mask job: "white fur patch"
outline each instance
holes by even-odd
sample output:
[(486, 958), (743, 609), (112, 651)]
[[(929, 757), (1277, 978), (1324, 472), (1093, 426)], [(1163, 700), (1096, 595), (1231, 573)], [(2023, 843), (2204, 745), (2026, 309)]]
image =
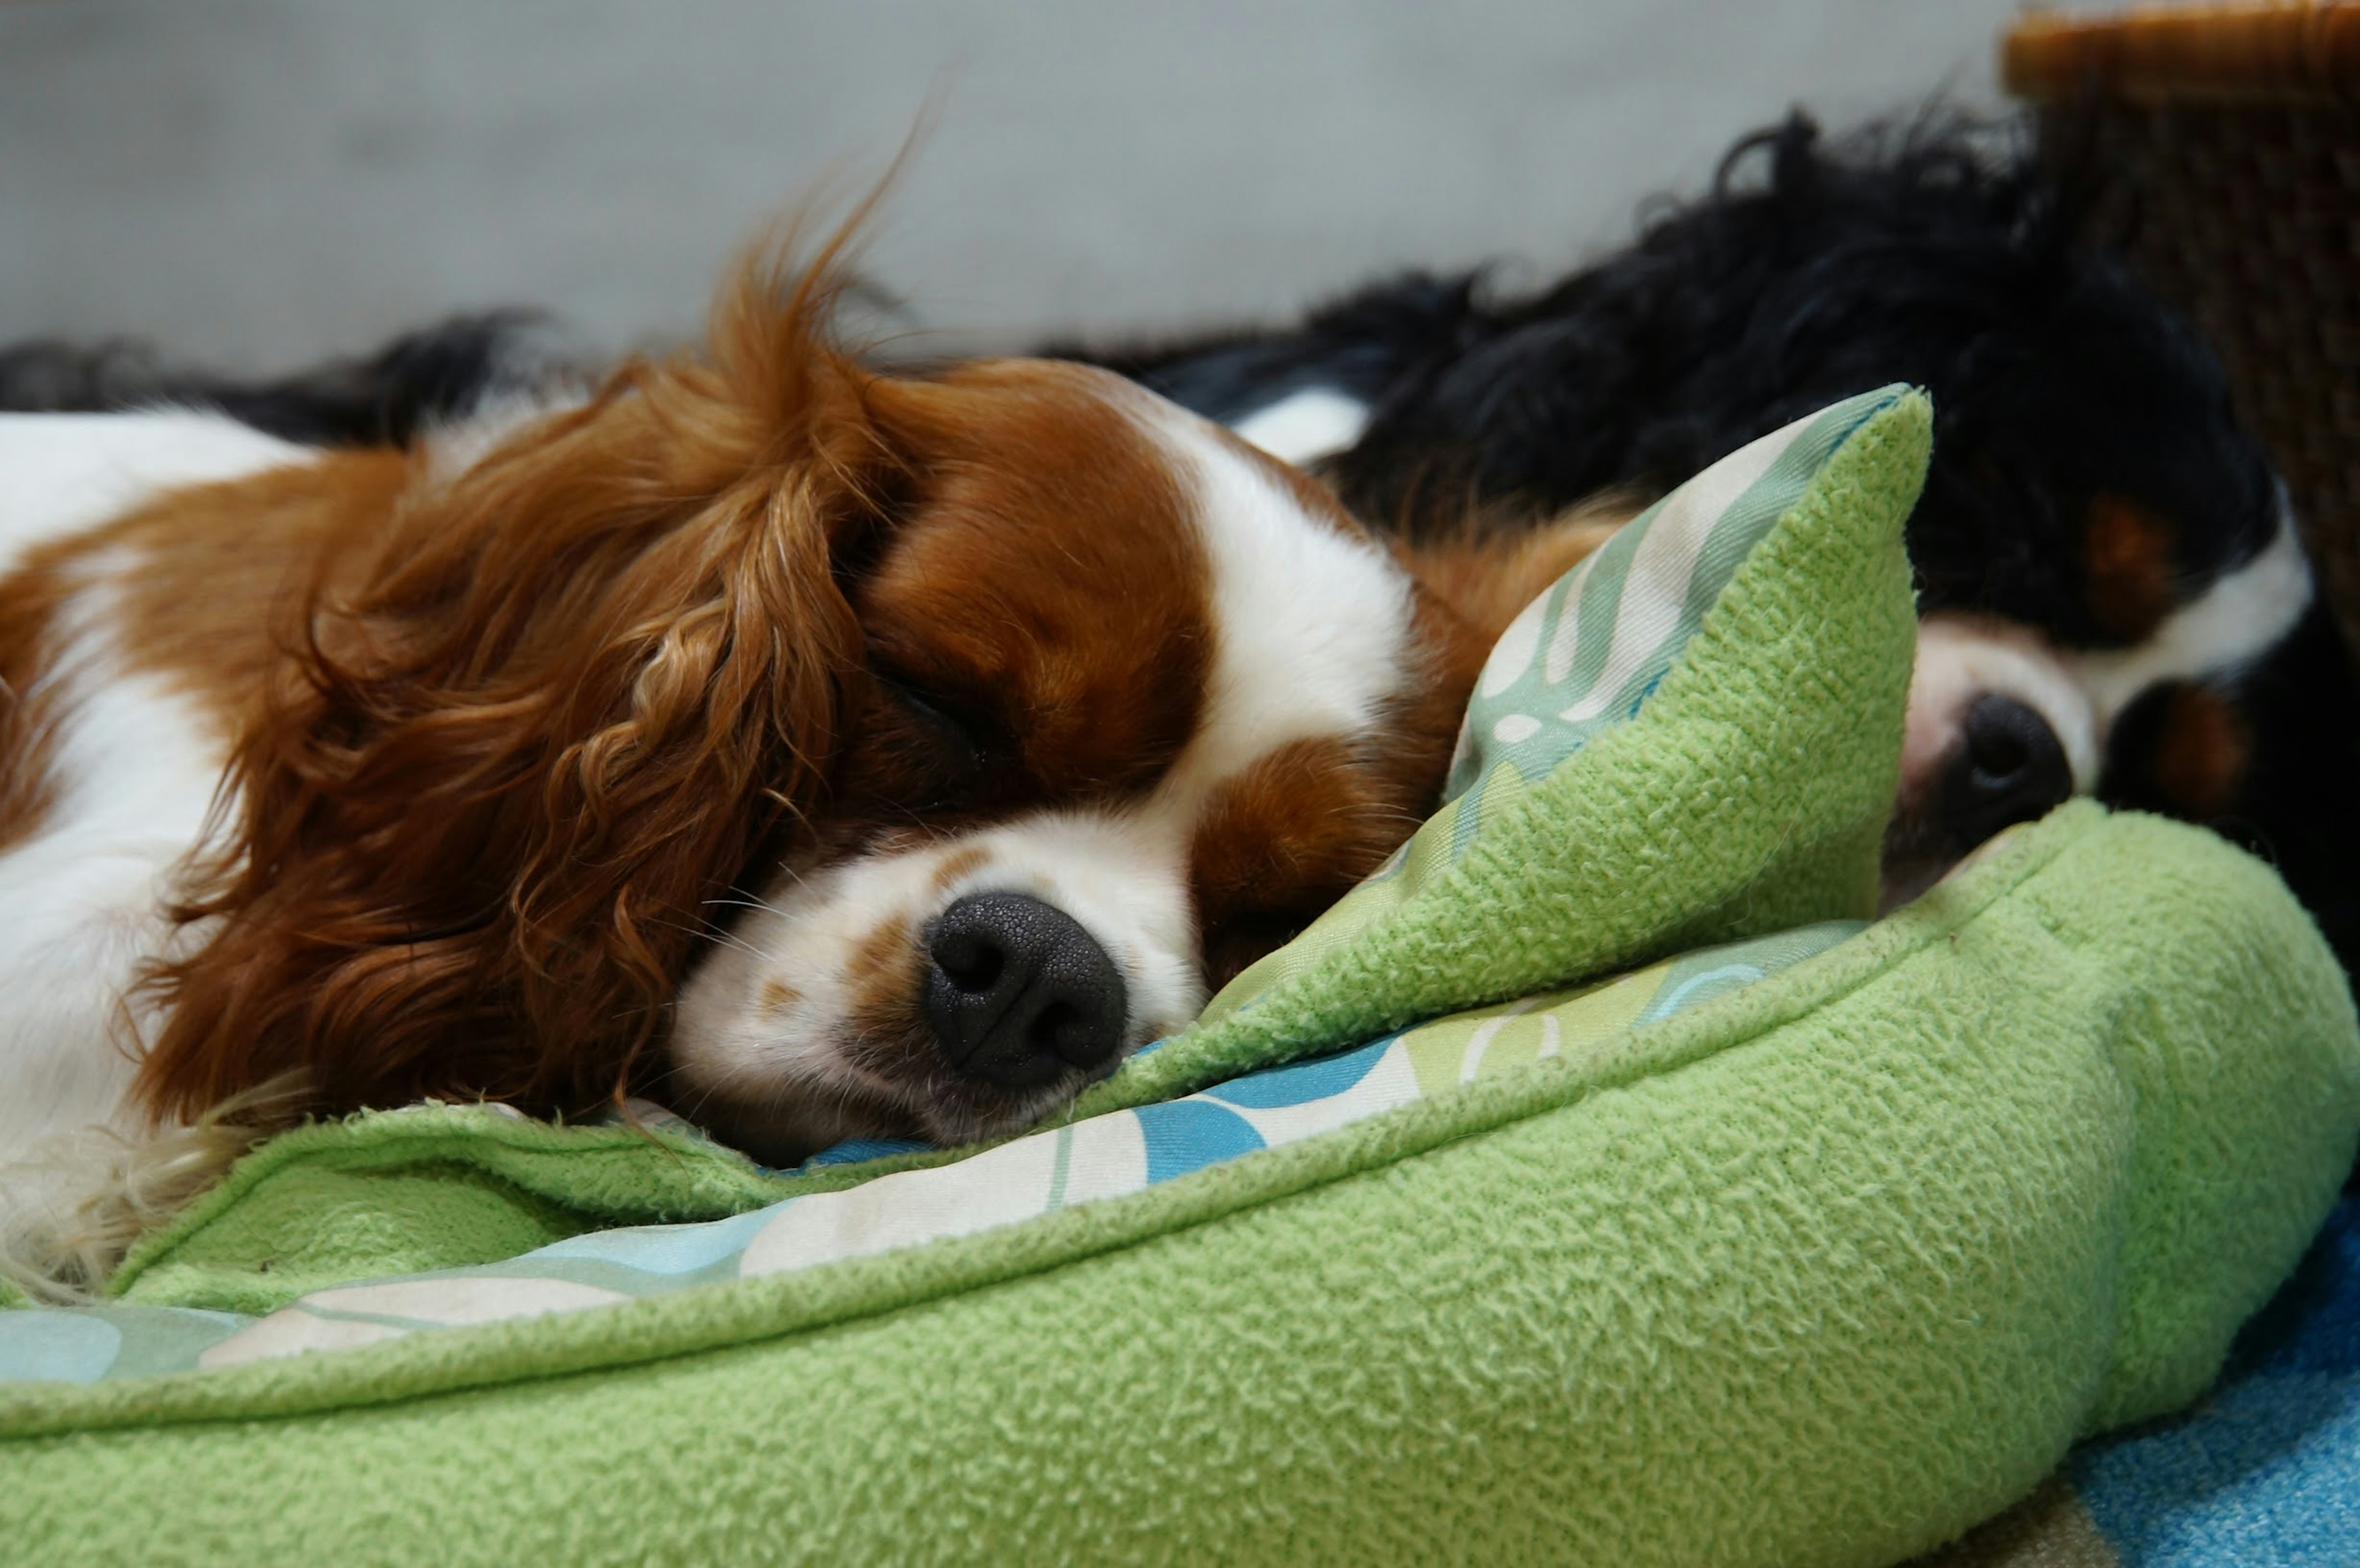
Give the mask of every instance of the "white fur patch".
[(153, 678), (127, 673), (115, 662), (111, 630), (112, 586), (102, 579), (69, 602), (67, 650), (46, 685), (65, 712), (52, 768), (53, 811), (34, 836), (0, 856), (0, 1153), (15, 1155), (49, 1135), (98, 1123), (124, 1125), (121, 1104), (147, 1019), (122, 1006), (140, 963), (161, 953), (170, 929), (158, 910), (170, 893), (173, 870), (199, 838), (224, 758), (222, 743), (190, 703)]
[(239, 478), (269, 468), (305, 462), (314, 454), (214, 413), (182, 408), (121, 414), (0, 414), (0, 573), (10, 570), (33, 546), (76, 534), (123, 514), (168, 488)]
[(2293, 515), (2281, 489), (2278, 528), (2268, 546), (2243, 566), (2221, 577), (2201, 596), (2173, 612), (2147, 641), (2132, 648), (2083, 653), (2077, 658), (2081, 678), (2090, 692), (2102, 731), (2143, 691), (2160, 681), (2233, 675), (2288, 636), (2310, 604), (2314, 583)]
[[(956, 898), (986, 891), (1022, 892), (1064, 910), (1097, 939), (1124, 975), (1129, 1008), (1121, 1046), (1127, 1051), (1183, 1026), (1205, 1000), (1187, 864), (1195, 824), (1223, 786), (1277, 748), (1299, 740), (1360, 737), (1372, 732), (1404, 683), (1412, 615), (1408, 580), (1378, 545), (1309, 513), (1285, 485), (1203, 422), (1141, 395), (1133, 405), (1185, 482), (1207, 555), (1215, 648), (1197, 732), (1146, 799), (1094, 811), (1051, 810), (917, 848), (783, 871), (727, 945), (715, 952), (684, 988), (675, 1019), (672, 1056), (691, 1085), (755, 1105), (839, 1097), (851, 1086), (907, 1104), (912, 1087), (864, 1082), (840, 1050), (856, 1005), (848, 975), (855, 956), (878, 932), (918, 934)], [(946, 882), (937, 873), (955, 858), (975, 862)]]
[[(45, 1137), (94, 1124), (126, 1125), (122, 1101), (146, 1021), (123, 1005), (141, 963), (158, 954), (170, 932), (160, 912), (177, 866), (197, 843), (224, 758), (224, 744), (191, 702), (155, 679), (123, 669), (115, 630), (121, 615), (115, 582), (134, 560), (115, 550), (80, 563), (81, 583), (62, 606), (54, 656), (36, 693), (60, 714), (52, 763), (52, 811), (33, 836), (0, 855), (0, 1160), (16, 1156)], [(310, 452), (210, 413), (164, 410), (132, 414), (0, 416), (0, 572), (33, 547), (97, 527), (170, 487), (232, 479), (309, 459)]]
[(1231, 423), (1234, 433), (1282, 461), (1301, 466), (1335, 454), (1356, 445), (1370, 421), (1370, 409), (1365, 403), (1330, 387), (1313, 387), (1297, 391)]
[(1376, 542), (1309, 516), (1284, 484), (1212, 435), (1210, 426), (1169, 406), (1158, 405), (1156, 423), (1173, 452), (1196, 479), (1194, 512), (1209, 560), (1216, 655), (1199, 733), (1175, 767), (1165, 789), (1192, 795), (1213, 787), (1280, 746), (1299, 739), (1365, 734), (1403, 685), (1412, 613), (1409, 582)]
[(1901, 770), (1901, 799), (1905, 809), (1928, 790), (1961, 742), (1965, 713), (1984, 694), (2013, 699), (2040, 714), (2055, 735), (2070, 770), (2076, 794), (2094, 789), (2102, 762), (2102, 732), (2094, 706), (2064, 658), (2041, 638), (2021, 626), (1976, 615), (1937, 613), (1920, 622), (1910, 690)]

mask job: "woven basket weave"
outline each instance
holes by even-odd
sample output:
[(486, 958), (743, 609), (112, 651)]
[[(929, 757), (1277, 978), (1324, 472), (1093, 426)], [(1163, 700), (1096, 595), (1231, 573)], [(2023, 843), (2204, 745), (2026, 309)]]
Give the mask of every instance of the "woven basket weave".
[(2267, 445), (2286, 481), (2346, 632), (2360, 643), (2360, 3), (2315, 3), (2140, 11), (2104, 20), (2027, 16), (2005, 38), (2002, 73), (2009, 90), (2041, 108), (2045, 138), (2088, 148), (2136, 199), (2138, 215), (2130, 259), (2149, 283), (2195, 318), (2223, 356), (2242, 414)]

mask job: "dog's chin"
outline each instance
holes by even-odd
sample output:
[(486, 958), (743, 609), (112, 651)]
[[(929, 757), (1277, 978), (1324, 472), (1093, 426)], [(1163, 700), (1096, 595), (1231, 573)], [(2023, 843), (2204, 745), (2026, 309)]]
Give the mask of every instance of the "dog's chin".
[(800, 1165), (814, 1153), (856, 1138), (921, 1138), (925, 1135), (914, 1117), (891, 1101), (849, 1083), (832, 1093), (824, 1085), (806, 1083), (781, 1088), (776, 1095), (685, 1093), (681, 1108), (705, 1134), (766, 1166), (780, 1170)]
[(1962, 857), (1917, 855), (1887, 855), (1881, 868), (1877, 913), (1880, 918), (1917, 899), (1943, 880)]
[(823, 1069), (770, 1087), (742, 1084), (707, 1091), (687, 1084), (678, 1107), (710, 1136), (774, 1170), (796, 1166), (826, 1149), (854, 1139), (911, 1139), (939, 1147), (954, 1147), (1022, 1131), (1050, 1114), (1104, 1073), (1072, 1072), (1018, 1092), (945, 1074), (924, 1083), (903, 1085), (881, 1083), (847, 1071)]

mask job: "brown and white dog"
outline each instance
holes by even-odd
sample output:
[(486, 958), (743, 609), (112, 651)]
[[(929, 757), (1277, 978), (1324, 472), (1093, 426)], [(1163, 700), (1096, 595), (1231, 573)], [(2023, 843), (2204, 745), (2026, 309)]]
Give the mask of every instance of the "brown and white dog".
[(628, 365), (580, 400), (480, 417), (403, 451), (298, 447), (206, 411), (0, 418), (0, 1155), (75, 1125), (175, 1123), (292, 1071), (320, 1110), (486, 1095), (538, 1110), (580, 1109), (647, 1086), (772, 1161), (862, 1133), (959, 1140), (1027, 1122), (1191, 1014), (1221, 981), (1297, 930), (1383, 858), (1433, 804), (1469, 686), (1502, 619), (1568, 559), (1524, 543), (1508, 561), (1429, 557), (1437, 593), (1302, 476), (1213, 425), (1100, 369), (1024, 360), (886, 375), (830, 340), (825, 273), (789, 283), (759, 267), (719, 305), (707, 354)]

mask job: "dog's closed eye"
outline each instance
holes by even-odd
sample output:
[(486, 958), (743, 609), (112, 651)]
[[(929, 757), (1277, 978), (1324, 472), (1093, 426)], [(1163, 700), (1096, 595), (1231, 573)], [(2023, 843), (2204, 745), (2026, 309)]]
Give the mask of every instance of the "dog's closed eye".
[(1237, 910), (1207, 925), (1202, 938), (1205, 981), (1208, 990), (1217, 991), (1254, 963), (1299, 936), (1326, 906), (1307, 899), (1291, 907)]
[(856, 785), (859, 792), (879, 804), (917, 812), (950, 812), (969, 802), (988, 779), (991, 753), (984, 724), (963, 702), (923, 688), (897, 673), (880, 670), (875, 678), (880, 697)]

